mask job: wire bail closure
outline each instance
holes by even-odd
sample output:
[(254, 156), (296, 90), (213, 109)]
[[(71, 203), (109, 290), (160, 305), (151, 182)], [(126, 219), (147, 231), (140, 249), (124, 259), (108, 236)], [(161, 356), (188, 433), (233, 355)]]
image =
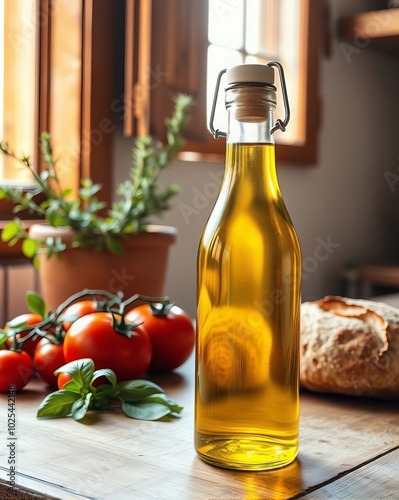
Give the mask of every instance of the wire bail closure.
[[(269, 61), (266, 65), (270, 67), (276, 67), (279, 73), (285, 111), (285, 115), (284, 120), (277, 119), (271, 130), (272, 135), (275, 131), (279, 129), (283, 132), (285, 131), (290, 119), (290, 110), (287, 91), (283, 67), (278, 61)], [(214, 121), (221, 79), (228, 69), (224, 69), (219, 72), (217, 79), (214, 96), (209, 121), (209, 129), (215, 139), (222, 137), (227, 137), (227, 133), (218, 129), (214, 129)]]

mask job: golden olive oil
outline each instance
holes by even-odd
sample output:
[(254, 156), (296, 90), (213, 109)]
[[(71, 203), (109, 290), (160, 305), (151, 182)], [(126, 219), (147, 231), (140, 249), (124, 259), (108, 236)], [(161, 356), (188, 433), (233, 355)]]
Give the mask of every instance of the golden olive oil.
[(219, 466), (249, 470), (265, 470), (285, 465), (293, 461), (298, 451), (298, 429), (299, 409), (298, 380), (301, 258), (297, 237), (281, 196), (276, 173), (273, 144), (257, 143), (227, 143), (225, 172), (220, 194), (203, 233), (198, 252), (196, 382), (195, 413), (195, 447), (198, 455), (206, 461)]

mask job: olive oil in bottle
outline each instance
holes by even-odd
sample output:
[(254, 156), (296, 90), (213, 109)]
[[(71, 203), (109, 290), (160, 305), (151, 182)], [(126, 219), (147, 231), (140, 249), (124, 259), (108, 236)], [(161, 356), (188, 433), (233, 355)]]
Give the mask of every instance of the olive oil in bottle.
[(283, 128), (288, 121), (289, 109), (286, 101), (287, 122), (272, 123), (276, 102), (273, 65), (279, 68), (284, 91), (284, 77), (280, 64), (273, 62), (266, 65), (242, 65), (227, 70), (226, 106), (229, 116), (224, 177), (219, 196), (205, 228), (198, 250), (196, 375), (195, 404), (195, 450), (203, 460), (222, 467), (246, 470), (268, 470), (285, 465), (295, 460), (298, 450), (299, 390), (299, 335), (301, 272), (301, 258), (297, 236), (282, 198), (276, 173), (273, 133), (278, 127)]

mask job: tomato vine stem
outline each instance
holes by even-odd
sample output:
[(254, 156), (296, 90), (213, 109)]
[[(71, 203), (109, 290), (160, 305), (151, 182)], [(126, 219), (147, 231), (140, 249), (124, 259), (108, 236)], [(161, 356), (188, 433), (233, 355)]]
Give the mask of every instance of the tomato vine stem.
[[(145, 302), (149, 304), (154, 314), (158, 316), (165, 316), (173, 306), (168, 297), (152, 297), (139, 294), (135, 294), (125, 300), (122, 292), (113, 293), (103, 290), (89, 289), (85, 289), (71, 296), (67, 299), (54, 310), (50, 311), (43, 320), (35, 325), (25, 325), (11, 329), (11, 333), (13, 340), (11, 350), (21, 351), (24, 343), (33, 337), (37, 336), (44, 337), (54, 343), (60, 343), (66, 331), (62, 331), (63, 314), (65, 310), (73, 304), (84, 299), (93, 298), (101, 305), (101, 311), (112, 313), (115, 332), (131, 337), (133, 333), (132, 330), (141, 323), (129, 324), (125, 323), (125, 314), (130, 307), (136, 302)], [(27, 335), (22, 338), (16, 335), (29, 331)]]

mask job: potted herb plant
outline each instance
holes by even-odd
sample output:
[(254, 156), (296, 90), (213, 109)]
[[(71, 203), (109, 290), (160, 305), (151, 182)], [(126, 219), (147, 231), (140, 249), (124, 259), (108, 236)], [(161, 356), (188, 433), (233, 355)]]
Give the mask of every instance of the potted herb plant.
[[(109, 208), (97, 198), (102, 186), (93, 183), (90, 179), (83, 179), (76, 197), (71, 197), (70, 192), (62, 188), (53, 154), (50, 133), (44, 132), (41, 136), (41, 152), (46, 167), (40, 174), (33, 168), (28, 157), (19, 157), (13, 153), (5, 142), (0, 142), (0, 149), (3, 154), (16, 158), (31, 171), (35, 185), (33, 190), (27, 193), (10, 186), (0, 186), (0, 198), (6, 198), (15, 204), (14, 213), (24, 210), (43, 218), (43, 223), (33, 224), (28, 231), (22, 220), (16, 217), (5, 225), (0, 238), (11, 246), (22, 241), (22, 251), (39, 270), (41, 293), (49, 308), (55, 308), (68, 297), (85, 288), (108, 290), (113, 293), (120, 291), (127, 296), (137, 293), (144, 295), (163, 296), (169, 246), (176, 240), (176, 230), (172, 227), (149, 224), (151, 216), (161, 214), (168, 209), (170, 200), (178, 191), (178, 185), (159, 186), (158, 177), (180, 150), (183, 142), (182, 131), (187, 122), (192, 97), (180, 93), (174, 99), (174, 110), (170, 118), (166, 119), (166, 144), (154, 140), (151, 136), (137, 137), (132, 150), (133, 161), (129, 178), (117, 187), (117, 198)], [(40, 203), (35, 195), (40, 195)]]

